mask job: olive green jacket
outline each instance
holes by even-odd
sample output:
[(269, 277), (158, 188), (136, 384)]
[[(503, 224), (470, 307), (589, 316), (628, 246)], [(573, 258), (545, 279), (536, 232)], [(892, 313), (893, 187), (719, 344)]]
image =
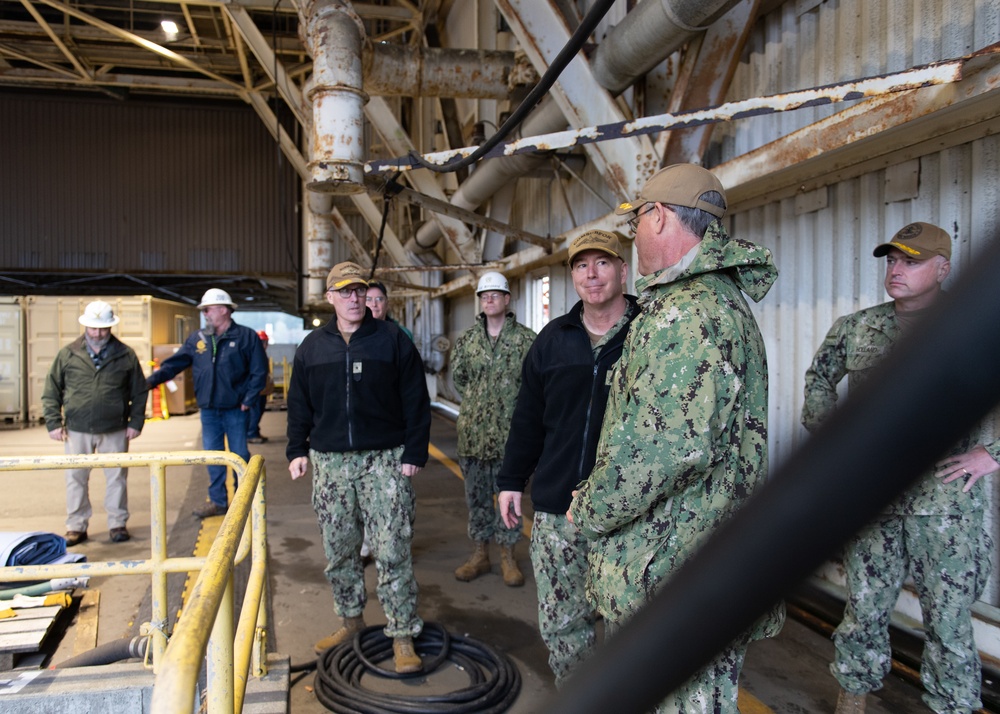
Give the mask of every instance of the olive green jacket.
[(458, 439), (457, 456), (484, 459), (502, 459), (521, 379), (522, 363), (536, 336), (532, 330), (516, 322), (512, 313), (508, 313), (495, 346), (488, 336), (484, 313), (477, 316), (476, 324), (464, 332), (457, 340), (451, 355), (451, 371), (453, 382), (462, 399), (457, 425)]
[(130, 426), (140, 432), (144, 425), (147, 388), (143, 372), (134, 351), (111, 334), (106, 351), (106, 356), (100, 370), (95, 367), (81, 336), (59, 351), (46, 378), (42, 396), (43, 415), (47, 430), (52, 431), (64, 426), (69, 430), (86, 433), (100, 434), (123, 430)]

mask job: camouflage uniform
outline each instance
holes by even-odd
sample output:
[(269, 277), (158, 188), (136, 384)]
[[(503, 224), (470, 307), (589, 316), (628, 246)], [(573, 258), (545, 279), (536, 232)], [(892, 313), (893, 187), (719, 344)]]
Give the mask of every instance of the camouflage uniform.
[(505, 528), (494, 504), (494, 497), (497, 492), (496, 478), (501, 466), (506, 441), (520, 383), (522, 362), (535, 337), (532, 330), (516, 322), (512, 313), (508, 313), (503, 327), (494, 346), (486, 330), (485, 315), (480, 314), (475, 325), (463, 333), (457, 340), (451, 356), (452, 379), (462, 399), (457, 425), (458, 438), (457, 452), (464, 479), (469, 516), (469, 537), (476, 542), (495, 540), (502, 545), (511, 545), (520, 538), (520, 530)]
[[(972, 632), (971, 606), (982, 594), (990, 571), (989, 554), (993, 544), (983, 528), (983, 488), (978, 482), (969, 493), (962, 493), (963, 480), (946, 484), (929, 470), (847, 545), (845, 554), (848, 600), (844, 618), (834, 635), (836, 654), (831, 670), (845, 691), (860, 693), (877, 690), (892, 666), (887, 626), (908, 570), (912, 575), (922, 609), (926, 639), (921, 670), (926, 702), (935, 712), (970, 712), (980, 706), (980, 662)], [(802, 423), (812, 432), (834, 411), (837, 400), (836, 386), (846, 374), (849, 390), (858, 388), (901, 336), (892, 301), (842, 317), (835, 322), (807, 371)], [(950, 453), (965, 453), (975, 445), (972, 433), (957, 443)], [(986, 447), (992, 458), (1000, 460), (1000, 442)]]
[[(416, 615), (417, 585), (413, 572), (410, 547), (412, 538), (415, 507), (415, 496), (410, 478), (402, 475), (400, 469), (403, 446), (392, 449), (345, 452), (322, 452), (310, 450), (309, 456), (314, 469), (312, 503), (317, 515), (328, 565), (325, 574), (332, 586), (337, 614), (344, 618), (361, 616), (367, 600), (362, 561), (357, 556), (361, 546), (363, 531), (367, 532), (378, 575), (376, 593), (388, 620), (384, 632), (390, 638), (419, 635), (423, 621)], [(355, 527), (360, 520), (365, 528)]]
[[(595, 468), (574, 499), (571, 511), (580, 530), (591, 540), (589, 592), (594, 603), (613, 631), (634, 615), (717, 528), (737, 510), (765, 480), (767, 468), (767, 369), (764, 343), (741, 290), (759, 301), (778, 276), (768, 250), (728, 236), (719, 221), (711, 223), (701, 242), (679, 264), (636, 280), (643, 310), (633, 322), (613, 378)], [(659, 711), (702, 712), (737, 712), (737, 676), (748, 641), (778, 633), (784, 613), (779, 605), (742, 635), (708, 667), (660, 704)]]
[(590, 547), (589, 542), (565, 516), (535, 511), (531, 535), (530, 552), (539, 603), (539, 626), (541, 635), (549, 652), (549, 665), (555, 676), (557, 686), (561, 685), (578, 663), (590, 654), (596, 644), (595, 613), (587, 599), (585, 589), (588, 573), (587, 553)]

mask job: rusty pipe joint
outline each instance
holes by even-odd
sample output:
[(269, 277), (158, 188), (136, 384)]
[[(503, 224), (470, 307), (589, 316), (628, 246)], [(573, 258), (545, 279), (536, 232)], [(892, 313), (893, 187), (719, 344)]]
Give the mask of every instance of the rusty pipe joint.
[(313, 59), (313, 75), (307, 97), (312, 109), (312, 130), (308, 190), (338, 194), (358, 193), (364, 191), (364, 108), (369, 96), (362, 91), (362, 50), (365, 34), (363, 23), (347, 0), (314, 0), (307, 3), (300, 21), (305, 33), (303, 39)]

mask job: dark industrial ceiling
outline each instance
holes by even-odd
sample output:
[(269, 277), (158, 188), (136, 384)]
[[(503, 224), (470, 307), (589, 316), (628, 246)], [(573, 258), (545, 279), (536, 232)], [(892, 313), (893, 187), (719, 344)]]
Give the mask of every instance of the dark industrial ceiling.
[[(131, 2), (124, 0), (65, 2), (58, 0), (0, 0), (0, 91), (27, 91), (109, 97), (119, 100), (156, 98), (181, 102), (220, 100), (259, 105), (280, 102), (272, 80), (275, 62), (283, 68), (282, 76), (301, 86), (311, 71), (311, 60), (299, 37), (297, 7), (288, 0), (276, 3), (253, 0), (236, 5), (208, 0), (189, 2)], [(297, 306), (297, 280), (293, 274), (283, 278), (230, 274), (170, 275), (138, 272), (81, 274), (5, 273), (6, 286), (18, 292), (41, 294), (97, 294), (149, 292), (163, 298), (194, 300), (209, 286), (224, 287), (242, 304), (263, 310), (276, 309), (294, 312)], [(425, 30), (447, 12), (450, 1), (386, 0), (351, 4), (364, 23), (369, 41), (405, 44), (423, 43)], [(175, 35), (164, 30), (164, 21), (172, 21), (178, 29)], [(346, 215), (354, 212), (349, 201), (340, 206)]]

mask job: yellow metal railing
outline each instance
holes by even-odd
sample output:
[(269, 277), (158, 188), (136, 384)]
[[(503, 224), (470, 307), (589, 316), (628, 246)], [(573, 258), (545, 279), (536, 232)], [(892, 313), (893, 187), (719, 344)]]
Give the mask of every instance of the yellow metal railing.
[[(248, 677), (266, 675), (266, 611), (267, 553), (264, 467), (261, 455), (254, 455), (248, 464), (230, 452), (178, 452), (174, 453), (106, 454), (0, 458), (0, 471), (55, 470), (76, 467), (148, 467), (150, 472), (151, 508), (151, 555), (150, 559), (1, 567), (0, 582), (93, 576), (149, 574), (152, 578), (151, 621), (147, 629), (156, 677), (152, 705), (153, 712), (192, 711), (195, 707), (196, 686), (201, 664), (207, 652), (207, 699), (209, 714), (225, 714), (242, 711)], [(207, 557), (167, 557), (166, 510), (166, 466), (225, 465), (235, 470), (240, 484)], [(167, 640), (167, 573), (201, 571), (172, 636)], [(233, 569), (250, 553), (251, 568), (237, 628), (233, 630)]]

